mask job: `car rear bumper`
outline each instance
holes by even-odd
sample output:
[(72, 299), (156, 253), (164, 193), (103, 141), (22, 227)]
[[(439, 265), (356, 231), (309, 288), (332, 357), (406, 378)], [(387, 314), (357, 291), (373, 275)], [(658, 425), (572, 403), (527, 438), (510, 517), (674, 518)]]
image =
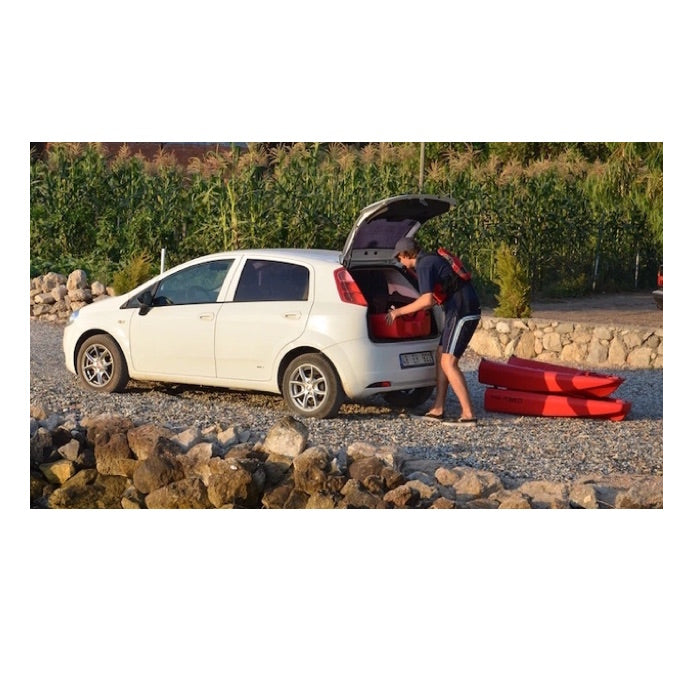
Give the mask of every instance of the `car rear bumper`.
[[(435, 385), (436, 375), (434, 364), (437, 344), (437, 339), (410, 343), (387, 343), (377, 344), (360, 339), (326, 348), (324, 352), (333, 363), (339, 374), (346, 396), (351, 399), (362, 399), (381, 393), (404, 390)], [(401, 368), (400, 355), (410, 353), (422, 353), (427, 352), (432, 353), (433, 365)]]

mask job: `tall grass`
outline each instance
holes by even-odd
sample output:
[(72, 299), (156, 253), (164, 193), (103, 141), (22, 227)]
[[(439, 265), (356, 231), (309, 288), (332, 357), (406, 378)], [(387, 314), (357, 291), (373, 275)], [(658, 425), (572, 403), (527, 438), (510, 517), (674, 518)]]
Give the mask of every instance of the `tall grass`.
[[(108, 158), (100, 144), (52, 144), (46, 158), (32, 162), (30, 193), (30, 249), (32, 272), (70, 260), (113, 274), (129, 259), (144, 251), (157, 259), (161, 248), (166, 248), (168, 265), (218, 250), (251, 247), (308, 247), (340, 249), (359, 211), (372, 202), (389, 196), (419, 191), (419, 143), (343, 144), (294, 143), (271, 147), (251, 143), (248, 150), (219, 151), (192, 160), (183, 168), (164, 152), (149, 161), (124, 149), (115, 158)], [(603, 152), (592, 147), (479, 144), (427, 144), (423, 192), (454, 197), (458, 205), (446, 215), (426, 225), (420, 235), (425, 246), (446, 245), (469, 263), (482, 293), (491, 296), (496, 288), (496, 254), (501, 244), (517, 245), (518, 256), (536, 292), (579, 294), (591, 289), (596, 257), (598, 261), (596, 289), (631, 289), (635, 282), (635, 259), (639, 250), (642, 262), (638, 283), (651, 287), (662, 252), (662, 239), (658, 235), (658, 212), (643, 204), (642, 191), (657, 192), (662, 183), (650, 175), (642, 185), (634, 184), (635, 161), (628, 159), (616, 175), (610, 165), (583, 156), (581, 151)], [(614, 193), (622, 173), (631, 181), (630, 188)]]

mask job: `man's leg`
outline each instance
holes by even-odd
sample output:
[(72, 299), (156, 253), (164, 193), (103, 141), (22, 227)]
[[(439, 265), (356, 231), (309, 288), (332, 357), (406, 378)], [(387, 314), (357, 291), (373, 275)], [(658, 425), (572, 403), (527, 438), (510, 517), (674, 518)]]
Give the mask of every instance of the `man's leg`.
[[(442, 353), (440, 362), (443, 373), (447, 381), (452, 388), (461, 406), (461, 413), (460, 418), (471, 419), (475, 417), (471, 400), (466, 381), (464, 375), (459, 367), (459, 357), (446, 353)], [(443, 408), (444, 406), (444, 396), (443, 398)]]
[(433, 415), (438, 416), (443, 415), (445, 406), (448, 384), (448, 380), (442, 368), (442, 358), (443, 354), (441, 345), (438, 345), (436, 355), (436, 391), (435, 400), (432, 408), (428, 411), (428, 415)]

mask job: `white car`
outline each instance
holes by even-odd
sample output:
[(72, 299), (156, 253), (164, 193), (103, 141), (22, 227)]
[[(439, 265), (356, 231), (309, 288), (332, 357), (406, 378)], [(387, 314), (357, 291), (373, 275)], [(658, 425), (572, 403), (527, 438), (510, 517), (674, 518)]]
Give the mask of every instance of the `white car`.
[(403, 195), (376, 202), (362, 211), (342, 251), (291, 249), (240, 250), (204, 256), (172, 268), (126, 294), (87, 305), (72, 314), (64, 330), (63, 345), (66, 366), (89, 389), (106, 392), (122, 391), (130, 379), (181, 383), (282, 394), (291, 412), (303, 417), (334, 417), (345, 400), (359, 401), (380, 393), (392, 406), (415, 407), (428, 400), (435, 384), (435, 358), (440, 326), (439, 306), (386, 326), (385, 316), (390, 306), (403, 306), (418, 296), (415, 278), (393, 258), (393, 246), (402, 236), (413, 236), (424, 222), (449, 210), (454, 200), (426, 195)]

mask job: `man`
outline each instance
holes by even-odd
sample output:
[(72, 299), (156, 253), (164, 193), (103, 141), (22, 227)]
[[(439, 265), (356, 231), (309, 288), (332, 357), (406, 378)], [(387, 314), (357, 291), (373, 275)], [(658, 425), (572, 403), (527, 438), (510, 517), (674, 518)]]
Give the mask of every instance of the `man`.
[(481, 315), (480, 302), (471, 282), (465, 282), (455, 273), (447, 260), (439, 254), (423, 252), (414, 239), (403, 237), (397, 243), (393, 252), (401, 264), (416, 274), (418, 279), (419, 297), (408, 305), (390, 310), (386, 315), (386, 322), (389, 326), (399, 317), (430, 308), (437, 303), (443, 304), (445, 313), (445, 324), (437, 350), (436, 367), (437, 386), (434, 406), (422, 417), (432, 420), (445, 420), (444, 411), (448, 385), (452, 387), (461, 407), (461, 416), (447, 422), (475, 426), (477, 422), (465, 378), (459, 367), (459, 360), (464, 353), (478, 325)]

